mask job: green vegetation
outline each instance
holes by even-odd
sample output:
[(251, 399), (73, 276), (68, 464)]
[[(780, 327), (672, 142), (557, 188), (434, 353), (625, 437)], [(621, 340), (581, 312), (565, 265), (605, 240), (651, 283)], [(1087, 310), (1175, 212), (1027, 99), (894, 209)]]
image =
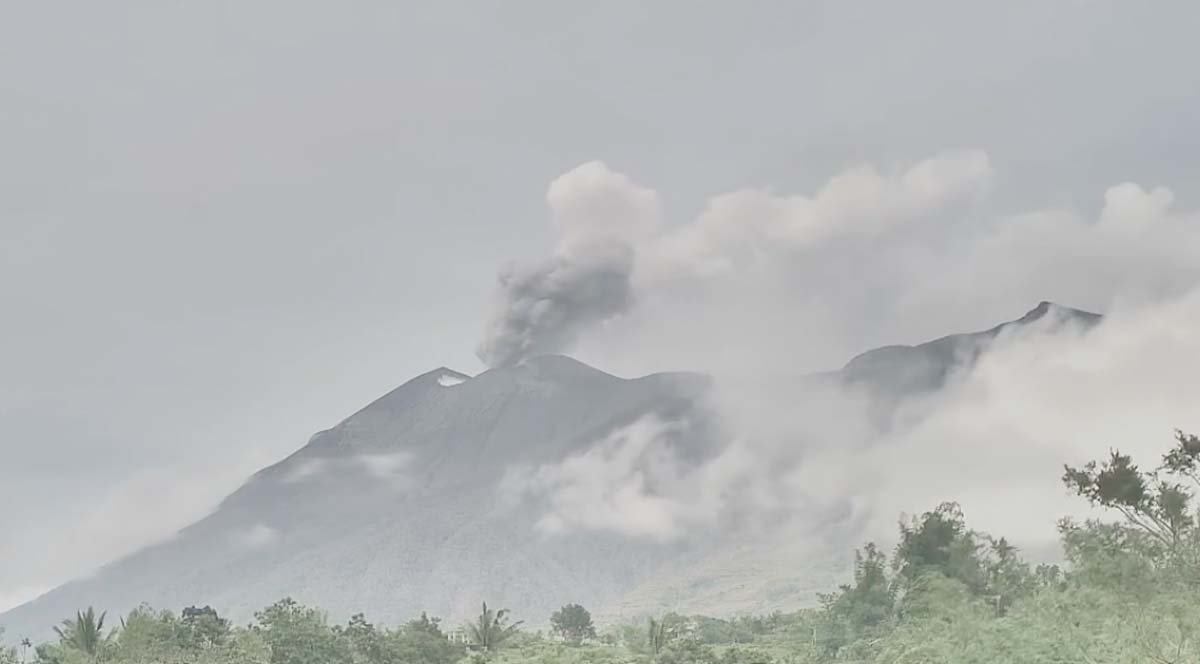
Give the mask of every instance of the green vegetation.
[(582, 606), (577, 604), (567, 604), (550, 616), (551, 631), (572, 645), (580, 646), (584, 639), (596, 638), (596, 632), (592, 620), (590, 612)]
[(112, 632), (106, 635), (103, 630), (106, 614), (102, 613), (97, 616), (94, 609), (90, 606), (85, 612), (77, 612), (76, 618), (64, 620), (61, 626), (56, 626), (54, 630), (62, 644), (85, 655), (89, 661), (97, 661), (113, 636)]
[(482, 611), (476, 622), (469, 625), (470, 643), (473, 648), (484, 653), (493, 651), (501, 647), (517, 633), (521, 622), (508, 624), (507, 619), (508, 609), (503, 609), (493, 612), (484, 601), (482, 605)]
[(250, 626), (234, 627), (209, 607), (188, 607), (178, 615), (142, 607), (125, 616), (118, 628), (105, 631), (105, 615), (89, 608), (57, 627), (58, 642), (0, 650), (0, 664), (28, 661), (43, 664), (473, 664), (810, 664), (834, 662), (885, 664), (1170, 663), (1200, 662), (1200, 521), (1193, 492), (1200, 488), (1200, 438), (1177, 432), (1175, 444), (1152, 471), (1141, 470), (1131, 457), (1114, 451), (1105, 460), (1065, 469), (1062, 481), (1071, 492), (1119, 517), (1116, 521), (1059, 521), (1064, 566), (1029, 566), (1007, 540), (971, 530), (958, 506), (950, 502), (900, 524), (898, 545), (890, 556), (872, 543), (857, 552), (853, 580), (822, 599), (821, 607), (793, 613), (723, 619), (670, 614), (597, 632), (587, 608), (569, 603), (549, 617), (551, 635), (522, 631), (506, 610), (483, 607), (479, 616), (453, 637), (426, 614), (398, 628), (375, 627), (360, 613), (344, 624), (331, 624), (323, 613), (287, 598), (259, 612)]

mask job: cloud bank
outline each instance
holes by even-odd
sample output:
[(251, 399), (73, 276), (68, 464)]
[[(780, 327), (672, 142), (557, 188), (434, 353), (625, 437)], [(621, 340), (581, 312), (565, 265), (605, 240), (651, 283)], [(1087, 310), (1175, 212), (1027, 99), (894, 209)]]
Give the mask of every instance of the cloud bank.
[(1042, 299), (1104, 312), (1124, 299), (1152, 302), (1184, 294), (1200, 280), (1200, 233), (1195, 214), (1174, 213), (1170, 190), (1123, 182), (1107, 190), (1096, 213), (1068, 205), (1012, 212), (997, 210), (989, 195), (998, 176), (983, 151), (949, 151), (905, 167), (858, 166), (833, 176), (811, 195), (779, 194), (769, 188), (746, 188), (713, 197), (693, 220), (666, 224), (657, 193), (594, 161), (556, 178), (546, 197), (560, 240), (552, 255), (540, 263), (513, 267), (503, 272), (479, 355), (493, 367), (542, 353), (569, 352), (625, 373), (678, 367), (711, 371), (773, 371), (784, 365), (816, 371), (872, 346), (927, 339), (1008, 319)]
[[(1179, 428), (1200, 430), (1194, 399), (1200, 386), (1200, 214), (1173, 212), (1171, 191), (1126, 182), (1107, 189), (1095, 213), (1068, 207), (1006, 213), (993, 210), (988, 195), (996, 175), (981, 151), (943, 153), (905, 168), (858, 167), (836, 175), (809, 197), (751, 188), (717, 196), (689, 223), (666, 225), (653, 192), (594, 162), (568, 172), (550, 188), (551, 213), (564, 234), (560, 248), (515, 291), (503, 279), (495, 321), (524, 321), (490, 328), (486, 349), (508, 336), (554, 342), (508, 343), (503, 364), (540, 352), (575, 350), (600, 366), (635, 373), (668, 368), (701, 369), (717, 377), (710, 407), (720, 415), (728, 436), (721, 451), (698, 465), (681, 460), (676, 434), (688, 423), (642, 420), (562, 462), (510, 473), (509, 492), (543, 499), (543, 533), (598, 529), (669, 540), (703, 527), (752, 527), (784, 517), (807, 529), (825, 522), (852, 523), (857, 537), (887, 539), (900, 513), (925, 510), (944, 500), (961, 501), (973, 525), (1037, 546), (1053, 541), (1056, 518), (1086, 512), (1058, 483), (1062, 463), (1083, 463), (1119, 446), (1152, 462)], [(1107, 313), (1104, 323), (1089, 331), (1046, 321), (998, 338), (976, 364), (959, 367), (943, 389), (903, 401), (881, 421), (869, 394), (843, 384), (815, 381), (810, 372), (836, 365), (863, 349), (890, 342), (925, 341), (949, 332), (991, 327), (1046, 299)], [(620, 298), (592, 298), (587, 266), (601, 264), (609, 246), (621, 247)], [(574, 280), (555, 279), (549, 266), (575, 265)], [(520, 312), (540, 308), (559, 313), (532, 318)]]
[(543, 500), (539, 530), (550, 536), (574, 530), (597, 530), (670, 541), (701, 529), (723, 528), (725, 532), (785, 527), (808, 532), (837, 522), (852, 539), (890, 540), (900, 513), (918, 513), (948, 499), (961, 503), (974, 526), (1044, 552), (1054, 541), (1057, 518), (1092, 514), (1081, 501), (1068, 495), (1059, 480), (1063, 463), (1081, 464), (1116, 446), (1151, 464), (1171, 443), (1172, 429), (1200, 430), (1194, 398), (1200, 388), (1200, 336), (1193, 332), (1200, 319), (1200, 290), (1159, 305), (1121, 307), (1095, 328), (1051, 325), (1047, 320), (997, 339), (973, 366), (962, 366), (943, 389), (902, 402), (894, 416), (885, 421), (872, 417), (870, 396), (840, 383), (819, 383), (800, 377), (761, 381), (718, 381), (712, 401), (732, 436), (720, 452), (701, 463), (684, 462), (677, 434), (686, 424), (647, 417), (559, 463), (510, 472), (508, 492)]

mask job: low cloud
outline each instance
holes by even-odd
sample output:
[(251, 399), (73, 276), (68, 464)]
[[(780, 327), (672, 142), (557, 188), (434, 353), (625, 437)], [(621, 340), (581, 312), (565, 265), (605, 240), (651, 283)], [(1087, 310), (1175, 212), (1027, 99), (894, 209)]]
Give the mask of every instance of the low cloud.
[(313, 457), (296, 459), (285, 469), (281, 482), (288, 484), (333, 480), (365, 474), (371, 478), (400, 484), (407, 479), (406, 468), (413, 458), (413, 454), (406, 451), (359, 454), (344, 458), (336, 457), (323, 458)]
[(365, 454), (355, 457), (356, 460), (368, 474), (378, 479), (392, 481), (401, 481), (406, 478), (405, 471), (413, 458), (413, 453), (403, 451), (393, 453)]
[[(997, 212), (988, 196), (996, 178), (986, 154), (959, 150), (891, 170), (862, 165), (836, 175), (811, 195), (782, 195), (761, 187), (715, 196), (693, 221), (663, 225), (655, 193), (596, 163), (583, 166), (555, 181), (548, 199), (563, 236), (555, 254), (526, 278), (506, 281), (486, 349), (503, 340), (502, 365), (535, 353), (575, 350), (587, 361), (625, 375), (678, 368), (706, 371), (716, 378), (707, 408), (719, 415), (725, 437), (719, 450), (700, 463), (682, 463), (674, 433), (687, 424), (645, 420), (599, 441), (588, 451), (557, 464), (512, 472), (508, 486), (545, 502), (539, 528), (547, 534), (582, 529), (670, 539), (702, 527), (788, 522), (808, 528), (821, 523), (853, 524), (860, 537), (888, 538), (899, 513), (926, 510), (944, 500), (959, 500), (977, 526), (1031, 542), (1052, 541), (1056, 517), (1086, 510), (1058, 485), (1061, 466), (1102, 456), (1110, 445), (1127, 448), (1153, 462), (1176, 428), (1200, 429), (1191, 396), (1200, 392), (1200, 348), (1194, 330), (1200, 316), (1200, 214), (1175, 212), (1171, 190), (1123, 182), (1107, 189), (1093, 214), (1071, 206)], [(864, 391), (812, 377), (870, 347), (926, 341), (952, 332), (978, 330), (1018, 317), (1041, 299), (1108, 314), (1090, 333), (1045, 322), (997, 340), (977, 364), (960, 367), (942, 390), (882, 406)], [(620, 247), (621, 260), (600, 261), (606, 246)]]
[(1117, 308), (1095, 328), (1056, 324), (1052, 317), (997, 338), (975, 364), (960, 366), (942, 389), (903, 401), (890, 419), (871, 418), (871, 397), (844, 384), (794, 377), (774, 381), (717, 382), (710, 406), (718, 410), (730, 434), (722, 450), (700, 463), (683, 463), (677, 436), (684, 425), (648, 417), (599, 441), (583, 452), (558, 463), (509, 473), (509, 490), (541, 500), (539, 528), (548, 535), (580, 530), (609, 531), (631, 536), (670, 539), (713, 526), (752, 528), (763, 523), (807, 532), (836, 523), (849, 540), (890, 540), (900, 513), (919, 513), (949, 499), (961, 503), (974, 527), (1010, 537), (1023, 546), (1045, 551), (1053, 544), (1057, 518), (1092, 514), (1085, 503), (1067, 494), (1059, 480), (1063, 463), (1080, 464), (1118, 446), (1151, 465), (1171, 442), (1173, 428), (1200, 431), (1194, 397), (1200, 390), (1200, 337), (1193, 332), (1200, 315), (1200, 289), (1168, 302)]
[(240, 532), (235, 535), (235, 541), (238, 546), (250, 549), (259, 549), (267, 547), (278, 541), (280, 537), (280, 531), (265, 524), (260, 523), (253, 526)]
[[(0, 611), (28, 601), (61, 582), (64, 577), (83, 578), (95, 572), (100, 565), (119, 558), (152, 543), (166, 540), (215, 509), (221, 496), (233, 491), (258, 469), (269, 462), (269, 458), (252, 450), (243, 454), (194, 463), (184, 472), (170, 472), (160, 467), (146, 466), (110, 489), (62, 508), (63, 518), (73, 519), (72, 529), (62, 529), (60, 520), (49, 519), (35, 523), (16, 537), (0, 542), (5, 559), (24, 562), (12, 574), (5, 576), (6, 569), (0, 570), (0, 583), (9, 588), (0, 600)], [(114, 519), (112, 515), (138, 515), (134, 518)]]
[(327, 470), (328, 460), (317, 458), (307, 458), (302, 460), (288, 468), (287, 473), (283, 478), (283, 483), (298, 483), (308, 481), (315, 479)]
[(703, 512), (680, 503), (679, 493), (686, 489), (687, 471), (672, 447), (672, 437), (686, 427), (682, 423), (668, 422), (651, 415), (619, 429), (593, 444), (585, 451), (557, 463), (531, 468), (511, 468), (502, 483), (502, 490), (510, 500), (528, 497), (545, 500), (545, 510), (535, 526), (545, 534), (559, 534), (573, 529), (615, 531), (630, 535), (669, 539), (679, 535), (687, 524), (703, 517)]

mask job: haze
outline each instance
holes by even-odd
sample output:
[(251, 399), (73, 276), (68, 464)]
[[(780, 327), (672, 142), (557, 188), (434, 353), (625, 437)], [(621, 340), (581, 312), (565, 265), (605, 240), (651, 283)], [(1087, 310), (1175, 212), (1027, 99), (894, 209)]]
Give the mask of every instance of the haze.
[[(704, 370), (734, 379), (765, 372), (787, 376), (829, 369), (873, 345), (915, 342), (1009, 320), (1043, 299), (1116, 314), (1118, 324), (1070, 357), (1083, 364), (1122, 348), (1144, 348), (1147, 365), (1100, 362), (1098, 371), (1177, 398), (1194, 387), (1194, 341), (1172, 333), (1195, 323), (1200, 265), (1200, 81), (1194, 63), (1195, 4), (1092, 1), (995, 3), (923, 2), (655, 3), (400, 6), (396, 4), (240, 3), (5, 4), (0, 11), (0, 416), (0, 610), (190, 524), (255, 471), (407, 378), (442, 364), (474, 375), (493, 347), (569, 353), (624, 376), (664, 369)], [(522, 328), (520, 289), (496, 291), (496, 273), (539, 276), (558, 259), (572, 276), (617, 254), (617, 296), (567, 300), (582, 304), (550, 319), (562, 329)], [(804, 230), (858, 218), (863, 197), (879, 204), (865, 216), (883, 225), (863, 233), (788, 233), (792, 246), (744, 220), (774, 219)], [(1013, 366), (1043, 371), (1049, 386), (1069, 375), (1018, 352), (979, 376), (998, 395), (1022, 393), (1009, 380)], [(1113, 430), (1139, 434), (1153, 418), (1168, 435), (1187, 403), (1148, 399)], [(613, 207), (646, 213), (641, 227), (586, 233)], [(1115, 391), (1073, 401), (1086, 414), (1130, 396)], [(923, 431), (936, 442), (965, 432), (942, 418)], [(971, 401), (977, 422), (1001, 422), (995, 411)], [(514, 330), (529, 346), (487, 343)], [(753, 340), (725, 353), (726, 338)]]

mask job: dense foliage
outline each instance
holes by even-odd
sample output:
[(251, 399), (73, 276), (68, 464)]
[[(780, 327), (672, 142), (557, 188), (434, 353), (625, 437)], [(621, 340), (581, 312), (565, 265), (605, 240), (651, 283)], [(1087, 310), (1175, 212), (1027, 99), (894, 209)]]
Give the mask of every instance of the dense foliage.
[(792, 613), (722, 619), (671, 614), (597, 631), (586, 608), (569, 603), (549, 617), (551, 635), (520, 630), (507, 611), (483, 607), (477, 619), (450, 634), (426, 614), (398, 628), (376, 627), (359, 613), (344, 624), (332, 624), (323, 613), (287, 598), (258, 612), (252, 625), (234, 627), (209, 607), (188, 607), (178, 614), (142, 607), (130, 613), (114, 628), (105, 624), (105, 614), (88, 607), (57, 626), (57, 642), (0, 649), (0, 663), (79, 664), (444, 664), (480, 662), (550, 664), (815, 664), (819, 662), (965, 664), (1200, 662), (1200, 520), (1192, 492), (1200, 487), (1200, 438), (1178, 432), (1174, 446), (1153, 471), (1141, 470), (1130, 457), (1115, 451), (1102, 461), (1065, 469), (1062, 482), (1075, 494), (1118, 515), (1118, 521), (1059, 521), (1064, 565), (1030, 567), (1007, 540), (970, 530), (958, 505), (946, 503), (900, 524), (898, 544), (891, 555), (870, 543), (857, 553), (852, 581), (822, 598), (821, 607)]
[(551, 628), (554, 633), (573, 645), (580, 645), (584, 639), (596, 637), (596, 633), (590, 612), (580, 604), (567, 604), (551, 615), (550, 620)]

